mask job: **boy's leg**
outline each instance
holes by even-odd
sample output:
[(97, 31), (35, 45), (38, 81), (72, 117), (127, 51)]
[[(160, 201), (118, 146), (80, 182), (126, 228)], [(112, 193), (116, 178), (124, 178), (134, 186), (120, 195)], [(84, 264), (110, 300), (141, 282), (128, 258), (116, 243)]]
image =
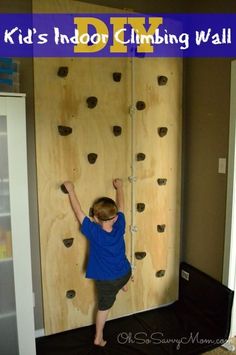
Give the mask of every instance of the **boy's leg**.
[(103, 338), (103, 331), (105, 323), (107, 319), (110, 308), (106, 310), (99, 310), (97, 311), (96, 322), (96, 333), (94, 343), (95, 345), (104, 346), (106, 345), (106, 341)]

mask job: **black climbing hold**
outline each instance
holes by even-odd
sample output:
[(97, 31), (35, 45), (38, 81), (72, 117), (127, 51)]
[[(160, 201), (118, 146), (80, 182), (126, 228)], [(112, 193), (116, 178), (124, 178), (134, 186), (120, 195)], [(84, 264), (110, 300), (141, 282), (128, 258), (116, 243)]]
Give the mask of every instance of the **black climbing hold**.
[(67, 136), (71, 134), (72, 133), (72, 129), (71, 127), (59, 125), (58, 127), (58, 131), (61, 136)]
[(157, 179), (157, 181), (158, 185), (163, 186), (161, 185), (166, 185), (167, 183), (167, 179), (165, 178), (161, 178)]
[(141, 161), (145, 160), (146, 156), (144, 153), (138, 153), (136, 159), (138, 160), (136, 161)]
[(87, 104), (88, 108), (92, 109), (96, 107), (98, 100), (96, 97), (92, 96), (90, 97), (88, 97), (87, 100)]
[(88, 159), (88, 160), (90, 164), (94, 164), (96, 162), (98, 155), (95, 153), (91, 153), (87, 155)]
[(146, 106), (145, 102), (141, 101), (137, 101), (136, 106), (137, 110), (143, 110), (147, 107)]
[(122, 127), (118, 126), (113, 126), (113, 134), (116, 136), (120, 136), (122, 133)]
[(75, 290), (69, 290), (66, 292), (66, 296), (69, 300), (70, 299), (74, 298), (76, 294)]
[(157, 81), (158, 79), (158, 85), (162, 86), (167, 84), (168, 80), (169, 79), (165, 76), (158, 76)]
[(137, 260), (141, 260), (146, 256), (146, 252), (135, 252), (135, 257)]
[(90, 217), (94, 217), (94, 210), (92, 206), (89, 210), (89, 215)]
[(66, 248), (67, 247), (68, 248), (72, 246), (74, 239), (75, 238), (66, 238), (68, 239), (63, 239), (63, 242)]
[(59, 68), (57, 74), (59, 77), (65, 77), (67, 76), (69, 71), (68, 67), (64, 66), (60, 67)]
[(165, 231), (166, 225), (164, 224), (160, 225), (157, 225), (157, 229), (158, 233), (164, 233)]
[(122, 74), (119, 72), (114, 72), (113, 75), (113, 80), (116, 82), (120, 82), (121, 80)]
[(137, 203), (137, 211), (141, 213), (142, 212), (145, 210), (145, 204), (143, 203)]
[(66, 194), (68, 194), (68, 192), (64, 184), (62, 184), (61, 187), (61, 191)]
[(160, 270), (156, 272), (156, 277), (163, 277), (165, 274), (165, 270)]
[(160, 137), (164, 137), (167, 133), (168, 132), (168, 128), (166, 127), (159, 127), (158, 129), (158, 133)]

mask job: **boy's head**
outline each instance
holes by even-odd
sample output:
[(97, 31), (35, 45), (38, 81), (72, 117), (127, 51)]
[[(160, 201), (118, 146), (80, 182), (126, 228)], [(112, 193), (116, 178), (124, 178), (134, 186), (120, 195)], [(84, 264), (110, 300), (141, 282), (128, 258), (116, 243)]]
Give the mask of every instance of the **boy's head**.
[(117, 205), (116, 205), (115, 201), (110, 198), (106, 197), (102, 197), (102, 198), (97, 199), (94, 203), (92, 207), (92, 212), (93, 216), (97, 218), (100, 221), (108, 221), (113, 219), (117, 215), (118, 211)]

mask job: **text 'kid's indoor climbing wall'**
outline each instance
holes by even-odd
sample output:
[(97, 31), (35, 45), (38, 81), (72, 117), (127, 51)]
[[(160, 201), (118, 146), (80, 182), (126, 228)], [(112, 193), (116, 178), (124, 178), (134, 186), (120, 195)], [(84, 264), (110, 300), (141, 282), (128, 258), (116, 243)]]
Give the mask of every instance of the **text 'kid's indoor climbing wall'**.
[[(85, 272), (88, 250), (88, 242), (80, 232), (68, 200), (68, 195), (64, 194), (60, 187), (63, 181), (72, 179), (84, 211), (89, 215), (89, 209), (96, 198), (105, 195), (115, 199), (115, 192), (111, 180), (118, 177), (124, 180), (125, 204), (125, 212), (127, 224), (125, 239), (128, 259), (132, 262), (134, 281), (129, 283), (129, 290), (118, 294), (116, 302), (110, 313), (110, 319), (173, 302), (177, 297), (178, 287), (180, 210), (181, 139), (182, 60), (174, 58), (145, 58), (34, 58), (36, 137), (41, 259), (45, 327), (46, 335), (94, 323), (94, 316), (96, 309), (96, 296), (93, 281), (85, 278)], [(110, 8), (84, 4), (70, 0), (45, 1), (34, 3), (34, 12), (90, 12), (111, 12)]]

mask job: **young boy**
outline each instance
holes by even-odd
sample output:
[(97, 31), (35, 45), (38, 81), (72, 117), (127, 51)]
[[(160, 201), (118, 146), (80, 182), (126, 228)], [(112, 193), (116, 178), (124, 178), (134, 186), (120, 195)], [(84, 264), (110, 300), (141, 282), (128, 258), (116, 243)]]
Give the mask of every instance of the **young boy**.
[(63, 183), (69, 195), (72, 208), (77, 218), (81, 225), (81, 232), (86, 236), (90, 243), (89, 256), (86, 272), (86, 277), (95, 280), (98, 296), (98, 309), (96, 319), (96, 332), (94, 345), (105, 346), (106, 342), (103, 338), (103, 330), (110, 309), (115, 302), (116, 296), (120, 289), (127, 291), (127, 283), (131, 275), (131, 267), (129, 262), (126, 257), (124, 237), (125, 231), (124, 203), (123, 184), (121, 179), (115, 179), (112, 184), (116, 190), (116, 203), (111, 199), (107, 197), (103, 197), (96, 200), (93, 205), (92, 210), (94, 222), (89, 219), (82, 210), (78, 199), (75, 192), (73, 183), (69, 181)]

